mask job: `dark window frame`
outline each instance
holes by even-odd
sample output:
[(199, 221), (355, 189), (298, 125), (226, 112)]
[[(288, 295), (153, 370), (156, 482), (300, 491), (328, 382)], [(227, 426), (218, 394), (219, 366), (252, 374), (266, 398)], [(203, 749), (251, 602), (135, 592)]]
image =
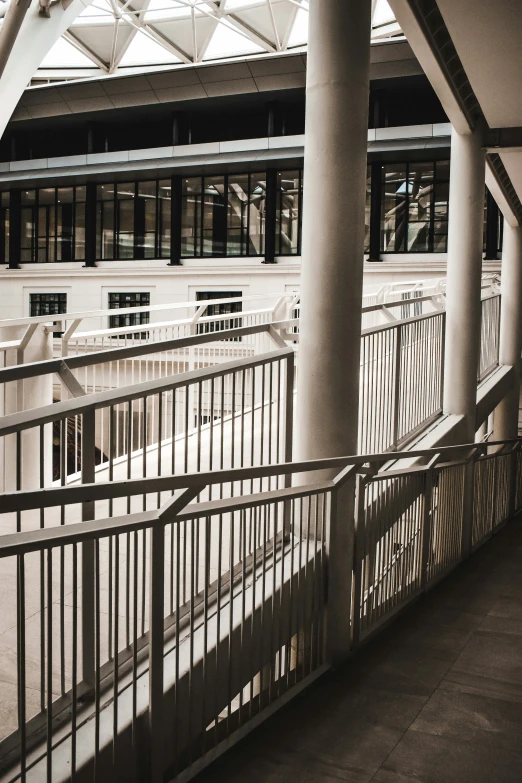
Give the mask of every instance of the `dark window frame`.
[[(20, 245), (21, 263), (25, 264), (70, 263), (85, 263), (85, 236), (84, 240), (84, 254), (80, 257), (76, 257), (77, 241), (77, 232), (80, 228), (77, 224), (77, 206), (84, 203), (84, 212), (86, 212), (86, 196), (82, 199), (77, 198), (78, 189), (86, 189), (86, 185), (66, 184), (65, 185), (34, 188), (30, 188), (27, 192), (34, 192), (34, 204), (20, 204), (21, 216), (25, 211), (29, 212), (32, 229), (29, 245), (24, 245), (23, 222), (20, 229)], [(72, 217), (70, 238), (71, 258), (57, 259), (59, 243), (65, 234), (58, 232), (58, 216), (61, 203), (58, 198), (59, 191), (68, 188), (73, 190), (73, 198), (70, 203)], [(54, 190), (54, 202), (45, 204), (40, 202), (40, 192), (44, 190)], [(40, 235), (39, 230), (40, 210), (44, 210), (45, 220), (45, 233)], [(51, 207), (54, 211), (54, 234), (50, 236)], [(39, 247), (39, 240), (44, 237), (45, 246)], [(40, 251), (44, 251), (45, 260), (39, 260)], [(29, 258), (21, 256), (25, 253), (29, 254)], [(84, 233), (86, 230), (84, 213)]]
[[(266, 208), (268, 195), (265, 189), (265, 210), (261, 228), (262, 248), (258, 253), (251, 251), (251, 210), (253, 191), (253, 180), (259, 180), (259, 176), (264, 176), (267, 183), (267, 171), (259, 171), (202, 175), (183, 177), (184, 182), (191, 180), (199, 180), (199, 187), (196, 193), (192, 194), (195, 203), (192, 228), (194, 252), (187, 252), (182, 249), (181, 254), (181, 259), (206, 258), (264, 258), (266, 246)], [(243, 253), (228, 253), (229, 241), (229, 183), (235, 179), (248, 177), (248, 191), (246, 205), (246, 220), (241, 220), (240, 232)], [(223, 182), (223, 204), (215, 203), (213, 207), (213, 216), (212, 253), (205, 252), (205, 233), (204, 224), (205, 212), (203, 208), (206, 188), (206, 180), (214, 179), (220, 177)], [(182, 231), (184, 226), (184, 216), (187, 212), (186, 205), (189, 195), (182, 192), (181, 203), (181, 215)], [(222, 244), (223, 250), (215, 249), (218, 243)], [(213, 232), (217, 232), (217, 240)]]
[[(67, 293), (61, 292), (31, 292), (29, 295), (29, 303), (30, 317), (36, 317), (41, 316), (62, 314), (67, 312)], [(64, 333), (60, 332), (53, 332), (53, 337), (59, 337)], [(48, 306), (53, 304), (57, 305), (56, 308)], [(47, 312), (41, 311), (47, 309)], [(57, 321), (52, 323), (56, 325)]]
[[(380, 204), (380, 252), (386, 254), (410, 254), (443, 253), (447, 252), (449, 205), (449, 196), (447, 201), (446, 232), (435, 233), (435, 210), (438, 186), (449, 185), (449, 170), (447, 178), (438, 176), (437, 171), (440, 165), (449, 163), (449, 159), (435, 159), (412, 161), (403, 159), (383, 162), (381, 168), (382, 174)], [(431, 164), (433, 168), (432, 188), (433, 188), (430, 206), (430, 214), (428, 224), (428, 249), (408, 249), (408, 236), (410, 223), (418, 221), (410, 221), (410, 196), (408, 183), (410, 182), (410, 171), (417, 166)], [(385, 167), (404, 166), (406, 187), (405, 198), (405, 229), (400, 248), (389, 249), (384, 247), (385, 234), (383, 227), (386, 179), (384, 173)], [(435, 236), (445, 236), (444, 249), (435, 248)], [(371, 185), (373, 189), (373, 180)]]
[[(97, 188), (96, 197), (96, 227), (95, 231), (96, 259), (100, 261), (129, 260), (169, 260), (171, 256), (172, 232), (172, 223), (171, 206), (167, 211), (166, 217), (161, 208), (162, 200), (160, 196), (161, 183), (168, 182), (171, 192), (171, 200), (174, 185), (172, 177), (148, 178), (123, 182), (100, 182), (99, 186), (113, 186), (113, 199), (101, 199)], [(133, 190), (132, 200), (133, 228), (132, 253), (131, 257), (125, 255), (120, 252), (120, 211), (117, 203), (125, 199), (118, 199), (118, 186), (127, 185)], [(144, 183), (154, 183), (155, 187), (154, 255), (146, 257), (145, 252), (145, 219), (141, 209), (141, 200), (145, 196), (140, 196), (139, 186)], [(112, 226), (107, 227), (112, 231), (112, 254), (104, 257), (102, 237), (105, 226), (104, 211), (101, 204), (112, 204)], [(167, 223), (169, 242), (164, 237), (164, 217)]]
[[(119, 292), (109, 292), (108, 297), (108, 305), (109, 309), (121, 309), (150, 306), (150, 292), (137, 292), (121, 291)], [(136, 313), (120, 314), (109, 316), (109, 329), (115, 329), (124, 328), (130, 326), (138, 326), (150, 324), (150, 312)], [(146, 339), (149, 332), (142, 332), (140, 333), (128, 333), (134, 338)], [(115, 340), (123, 336), (121, 335), (114, 335)], [(140, 298), (135, 301), (131, 298)]]
[[(216, 303), (208, 305), (202, 317), (217, 315), (230, 316), (236, 313), (242, 312), (242, 301), (219, 304)], [(227, 320), (233, 323), (225, 328), (241, 328), (242, 324), (242, 318), (225, 318), (220, 322), (208, 322), (198, 323), (197, 328), (197, 334), (207, 334), (222, 331)], [(234, 297), (243, 297), (242, 291), (196, 291), (196, 301), (201, 303), (218, 299), (230, 299)], [(231, 339), (240, 342), (242, 337), (237, 337)]]
[(0, 264), (9, 264), (10, 248), (10, 225), (11, 205), (10, 190), (0, 191)]
[[(300, 256), (302, 249), (302, 228), (303, 206), (303, 178), (304, 172), (303, 167), (277, 169), (275, 178), (276, 184), (276, 226), (279, 226), (279, 232), (276, 227), (275, 246), (275, 257), (281, 257), (289, 256), (292, 257)], [(298, 201), (297, 205), (298, 215), (298, 223), (297, 228), (298, 232), (296, 253), (282, 252), (282, 229), (283, 223), (282, 216), (283, 212), (282, 201), (282, 191), (278, 186), (278, 181), (279, 175), (283, 175), (291, 172), (298, 172)]]

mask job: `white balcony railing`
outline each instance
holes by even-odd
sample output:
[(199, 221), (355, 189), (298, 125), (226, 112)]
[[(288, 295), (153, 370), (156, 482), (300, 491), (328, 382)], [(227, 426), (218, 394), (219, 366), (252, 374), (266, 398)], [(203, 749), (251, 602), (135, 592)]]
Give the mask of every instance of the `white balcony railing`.
[[(418, 595), (440, 579), (522, 507), (522, 440), (497, 444), (479, 444), (463, 447), (393, 454), (398, 468), (382, 472), (391, 455), (385, 454), (230, 470), (48, 489), (45, 493), (19, 492), (2, 497), (2, 517), (36, 513), (34, 529), (0, 536), (0, 561), (5, 586), (2, 612), (12, 615), (10, 642), (17, 664), (16, 686), (4, 696), (0, 768), (5, 780), (129, 779), (137, 779), (134, 767), (140, 760), (140, 780), (153, 781), (196, 772), (217, 750), (327, 669), (344, 627), (353, 648)], [(93, 515), (97, 505), (115, 512), (73, 524), (40, 527), (37, 517), (56, 509), (69, 520), (74, 505)], [(115, 507), (128, 507), (145, 493), (163, 498), (154, 510), (120, 514)], [(241, 496), (220, 498), (219, 487), (242, 486)], [(424, 459), (425, 466), (400, 469), (401, 459)], [(313, 479), (315, 471), (338, 473), (333, 480)], [(355, 505), (355, 528), (347, 510)], [(474, 502), (465, 504), (466, 491)]]

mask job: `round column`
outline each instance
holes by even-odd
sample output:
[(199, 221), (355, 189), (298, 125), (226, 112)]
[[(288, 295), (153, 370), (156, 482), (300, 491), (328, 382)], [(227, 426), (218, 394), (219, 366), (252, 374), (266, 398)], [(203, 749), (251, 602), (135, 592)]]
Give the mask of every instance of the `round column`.
[[(296, 452), (299, 460), (355, 454), (357, 450), (364, 230), (371, 21), (371, 3), (366, 0), (311, 0), (310, 7), (307, 76), (302, 267), (301, 276), (300, 335), (296, 427)], [(346, 566), (353, 561), (355, 478), (351, 478), (337, 491), (326, 546), (328, 561), (328, 592), (326, 641), (327, 657), (332, 664), (343, 661), (349, 653), (351, 642), (350, 616), (346, 609), (352, 600), (351, 569)], [(307, 645), (307, 626), (305, 622), (299, 633)], [(306, 474), (301, 481), (317, 480), (318, 476)]]
[(470, 134), (462, 135), (452, 130), (449, 211), (446, 312), (445, 366), (443, 408), (445, 414), (456, 414), (465, 416), (464, 442), (473, 442), (475, 434), (477, 379), (480, 343), (481, 303), (481, 285), (485, 172), (485, 160), (482, 145), (482, 132), (479, 128)]
[(501, 303), (499, 365), (514, 366), (515, 373), (511, 389), (495, 410), (494, 440), (505, 440), (517, 437), (518, 429), (521, 371), (522, 337), (522, 227), (512, 227), (505, 220), (504, 225), (501, 277)]
[(303, 227), (296, 449), (298, 460), (354, 454), (357, 450), (357, 420), (358, 414), (366, 169), (371, 16), (371, 4), (366, 0), (311, 0), (310, 9), (307, 73)]

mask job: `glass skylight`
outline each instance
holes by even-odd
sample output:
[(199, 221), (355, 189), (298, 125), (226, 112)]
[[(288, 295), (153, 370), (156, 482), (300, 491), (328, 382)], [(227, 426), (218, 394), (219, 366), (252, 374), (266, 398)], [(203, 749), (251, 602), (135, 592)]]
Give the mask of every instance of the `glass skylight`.
[[(308, 39), (308, 0), (131, 0), (93, 0), (74, 21), (62, 38), (47, 54), (36, 77), (68, 78), (68, 69), (92, 69), (92, 73), (114, 73), (158, 65), (199, 62), (241, 56), (289, 51), (305, 47)], [(372, 39), (379, 40), (401, 36), (401, 31), (386, 0), (377, 0), (374, 11)]]

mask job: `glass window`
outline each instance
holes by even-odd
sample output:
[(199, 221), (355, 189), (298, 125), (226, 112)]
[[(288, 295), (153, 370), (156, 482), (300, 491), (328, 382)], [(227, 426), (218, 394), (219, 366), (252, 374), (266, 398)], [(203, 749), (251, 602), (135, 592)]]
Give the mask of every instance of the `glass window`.
[(76, 260), (85, 259), (85, 236), (86, 186), (75, 187), (75, 210), (74, 225), (75, 229), (74, 240), (74, 252)]
[(57, 192), (57, 249), (56, 256), (57, 260), (70, 261), (74, 259), (74, 219), (75, 215), (74, 200), (74, 188), (70, 187), (66, 188), (59, 188)]
[(117, 259), (131, 259), (135, 257), (134, 248), (134, 215), (135, 183), (118, 183), (116, 193), (116, 203)]
[(157, 199), (157, 181), (139, 182), (137, 191), (136, 202), (136, 257), (141, 258), (156, 258)]
[(266, 209), (266, 172), (258, 174), (233, 174), (222, 176), (184, 179), (182, 190), (182, 257), (218, 256), (252, 256), (264, 254)]
[(364, 251), (365, 253), (369, 253), (370, 247), (370, 235), (371, 213), (371, 166), (367, 165), (367, 170), (365, 198), (365, 228)]
[(225, 193), (225, 178), (222, 176), (204, 177), (202, 215), (202, 256), (225, 256), (226, 240), (226, 216)]
[(267, 188), (266, 175), (264, 171), (262, 174), (250, 174), (249, 199), (249, 225), (248, 229), (249, 237), (249, 241), (247, 249), (249, 255), (263, 255), (265, 251), (265, 232), (266, 210), (266, 192)]
[(185, 257), (194, 257), (200, 254), (199, 247), (201, 216), (202, 181), (200, 177), (194, 178), (184, 179), (182, 185), (182, 230), (181, 255)]
[(248, 239), (249, 197), (249, 174), (246, 175), (231, 175), (228, 177), (227, 222), (227, 256), (247, 256)]
[(9, 243), (10, 221), (10, 192), (2, 192), (0, 199), (0, 263), (9, 263)]
[(381, 249), (385, 252), (442, 252), (446, 250), (447, 240), (449, 181), (449, 161), (434, 162), (418, 162), (407, 164), (387, 164), (383, 166), (381, 213)]
[(449, 161), (437, 161), (435, 165), (434, 201), (433, 248), (433, 252), (447, 252), (448, 219), (449, 189)]
[[(122, 309), (146, 306), (150, 305), (150, 292), (111, 292), (109, 295), (109, 309)], [(120, 313), (109, 318), (109, 328), (122, 328), (128, 326), (135, 326), (149, 323), (150, 316), (150, 312), (141, 312), (137, 313)], [(140, 336), (146, 336), (145, 332)]]
[[(53, 315), (67, 312), (67, 293), (30, 293), (30, 317), (40, 316)], [(54, 332), (52, 336), (60, 336), (62, 332)]]
[(397, 251), (404, 251), (407, 220), (407, 169), (406, 164), (400, 165), (383, 165), (381, 214), (381, 248), (384, 252)]
[[(36, 191), (23, 191), (21, 195), (21, 261), (46, 263), (58, 261), (74, 261), (85, 260), (85, 187), (69, 187), (60, 188), (42, 188)], [(76, 203), (78, 199), (84, 203), (81, 205)]]
[(171, 248), (171, 222), (172, 194), (171, 179), (166, 180), (160, 180), (158, 183), (158, 215), (159, 219), (158, 236), (158, 256), (161, 258), (170, 258)]
[(114, 259), (114, 237), (115, 233), (114, 220), (114, 208), (115, 186), (106, 184), (97, 186), (97, 258), (101, 260), (110, 259)]
[(277, 174), (276, 230), (276, 255), (297, 255), (300, 251), (301, 217), (302, 187), (302, 176), (300, 171), (282, 171)]
[(428, 252), (430, 248), (430, 228), (432, 219), (434, 167), (432, 163), (417, 163), (409, 166), (408, 173), (408, 232), (407, 247), (408, 251), (421, 251)]
[(21, 196), (21, 262), (23, 263), (35, 261), (35, 217), (36, 191), (22, 191)]

